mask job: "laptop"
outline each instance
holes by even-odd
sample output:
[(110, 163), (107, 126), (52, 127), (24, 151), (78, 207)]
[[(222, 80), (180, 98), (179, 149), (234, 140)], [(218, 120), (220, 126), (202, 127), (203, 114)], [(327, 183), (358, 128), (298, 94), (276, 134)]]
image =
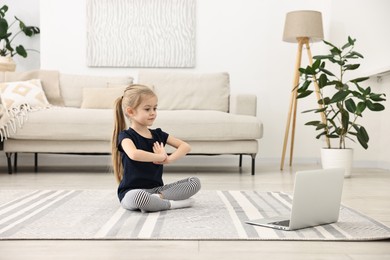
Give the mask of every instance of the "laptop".
[(337, 222), (339, 216), (345, 169), (322, 169), (320, 170), (301, 171), (296, 173), (294, 186), (292, 206), (290, 216), (279, 216), (271, 218), (267, 218), (245, 221), (249, 224), (285, 230), (295, 230), (320, 225)]

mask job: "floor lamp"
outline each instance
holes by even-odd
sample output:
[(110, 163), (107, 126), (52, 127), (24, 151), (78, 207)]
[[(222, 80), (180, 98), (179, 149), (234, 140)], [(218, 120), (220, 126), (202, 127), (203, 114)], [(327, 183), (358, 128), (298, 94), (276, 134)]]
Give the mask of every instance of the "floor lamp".
[[(292, 166), (294, 143), (295, 130), (297, 106), (297, 88), (300, 76), (299, 69), (301, 67), (302, 51), (303, 47), (306, 47), (310, 65), (313, 65), (309, 42), (321, 41), (323, 37), (322, 17), (321, 13), (317, 11), (302, 10), (300, 11), (295, 11), (287, 13), (284, 28), (283, 41), (287, 42), (298, 43), (298, 47), (294, 72), (294, 79), (291, 94), (291, 96), (285, 132), (283, 148), (280, 169), (283, 170), (285, 157), (289, 135), (290, 135), (290, 126), (292, 126), (291, 137), (289, 165)], [(316, 86), (317, 99), (320, 99), (318, 86)], [(323, 122), (324, 118), (322, 118)]]

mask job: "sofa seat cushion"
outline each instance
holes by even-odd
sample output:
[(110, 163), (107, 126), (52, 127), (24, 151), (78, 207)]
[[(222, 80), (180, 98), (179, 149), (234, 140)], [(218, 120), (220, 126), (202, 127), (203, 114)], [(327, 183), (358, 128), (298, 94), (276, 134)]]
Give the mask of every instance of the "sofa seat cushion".
[(27, 113), (27, 119), (23, 124), (21, 128), (17, 127), (16, 134), (11, 135), (11, 139), (55, 140), (110, 140), (112, 134), (113, 124), (113, 110), (109, 109), (84, 109), (68, 107), (54, 107), (47, 109)]
[(262, 123), (257, 118), (252, 116), (231, 114), (219, 111), (209, 110), (160, 110), (153, 127), (159, 127), (168, 133), (178, 138), (189, 141), (214, 141), (237, 140), (246, 140), (261, 139), (263, 132)]

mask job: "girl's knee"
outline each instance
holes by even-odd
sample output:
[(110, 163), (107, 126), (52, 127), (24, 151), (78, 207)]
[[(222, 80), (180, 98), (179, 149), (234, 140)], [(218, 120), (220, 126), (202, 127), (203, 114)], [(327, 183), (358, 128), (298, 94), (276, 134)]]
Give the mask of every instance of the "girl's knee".
[(198, 192), (201, 188), (201, 182), (199, 178), (195, 177), (191, 177), (190, 176), (189, 181), (191, 184), (191, 185), (196, 192)]
[(127, 192), (125, 196), (122, 200), (121, 202), (122, 206), (126, 209), (132, 210), (141, 209), (150, 202), (150, 194), (147, 192), (143, 190), (139, 189), (135, 190), (132, 190)]

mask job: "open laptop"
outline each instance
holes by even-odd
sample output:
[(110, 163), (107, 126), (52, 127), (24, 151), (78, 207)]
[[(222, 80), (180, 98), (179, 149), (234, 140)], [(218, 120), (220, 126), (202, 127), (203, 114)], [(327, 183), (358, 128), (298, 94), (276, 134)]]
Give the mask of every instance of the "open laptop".
[(279, 216), (271, 218), (258, 219), (246, 221), (249, 224), (262, 226), (285, 230), (293, 230), (337, 222), (339, 215), (344, 176), (345, 169), (324, 169), (320, 170), (302, 171), (296, 173), (293, 195), (292, 207), (290, 216)]

